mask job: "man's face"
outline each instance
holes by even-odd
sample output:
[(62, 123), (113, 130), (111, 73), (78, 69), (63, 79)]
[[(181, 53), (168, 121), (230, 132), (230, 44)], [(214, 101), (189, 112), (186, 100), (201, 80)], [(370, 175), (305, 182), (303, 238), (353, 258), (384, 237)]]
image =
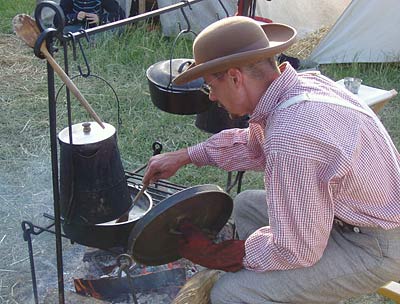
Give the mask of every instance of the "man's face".
[(240, 93), (241, 92), (240, 87), (234, 84), (233, 78), (229, 76), (227, 71), (216, 74), (212, 74), (204, 76), (205, 83), (209, 92), (209, 98), (211, 101), (218, 102), (219, 105), (224, 108), (233, 116), (242, 116), (248, 114), (247, 110), (243, 106), (243, 99)]

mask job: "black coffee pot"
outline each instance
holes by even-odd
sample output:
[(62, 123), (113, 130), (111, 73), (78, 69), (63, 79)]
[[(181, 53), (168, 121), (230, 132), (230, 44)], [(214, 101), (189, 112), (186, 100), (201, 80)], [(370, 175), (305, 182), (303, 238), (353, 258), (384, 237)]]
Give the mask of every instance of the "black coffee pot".
[(111, 125), (104, 122), (104, 129), (95, 122), (86, 122), (73, 125), (62, 130), (58, 136), (60, 147), (60, 204), (61, 214), (65, 222), (90, 225), (107, 222), (115, 219), (122, 215), (130, 208), (132, 201), (129, 193), (126, 179), (117, 144), (116, 129)]

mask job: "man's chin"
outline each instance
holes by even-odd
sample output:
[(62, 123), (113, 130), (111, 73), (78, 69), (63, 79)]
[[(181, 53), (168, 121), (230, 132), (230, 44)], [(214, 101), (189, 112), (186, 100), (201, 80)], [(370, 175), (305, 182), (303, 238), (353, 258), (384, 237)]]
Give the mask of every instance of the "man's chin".
[(229, 113), (229, 118), (233, 120), (238, 119), (247, 114), (241, 115)]

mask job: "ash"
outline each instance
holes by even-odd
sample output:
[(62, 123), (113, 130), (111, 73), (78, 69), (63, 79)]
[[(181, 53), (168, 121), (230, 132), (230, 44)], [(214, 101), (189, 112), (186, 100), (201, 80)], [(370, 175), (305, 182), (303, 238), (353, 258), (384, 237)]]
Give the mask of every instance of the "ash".
[[(185, 259), (181, 259), (164, 265), (154, 266), (147, 266), (134, 263), (125, 268), (119, 265), (124, 265), (121, 256), (125, 254), (123, 248), (113, 248), (109, 250), (103, 250), (86, 247), (80, 255), (81, 259), (77, 259), (72, 255), (68, 255), (76, 264), (74, 272), (69, 275), (68, 282), (75, 282), (75, 291), (81, 295), (92, 296), (108, 301), (108, 303), (134, 303), (134, 297), (136, 297), (138, 303), (167, 304), (171, 303), (185, 282), (195, 274), (204, 269), (204, 267), (195, 264)], [(232, 223), (228, 222), (216, 237), (216, 243), (233, 237), (234, 231)], [(90, 283), (91, 286), (96, 288), (96, 292), (92, 294), (90, 290), (83, 291), (78, 288)]]

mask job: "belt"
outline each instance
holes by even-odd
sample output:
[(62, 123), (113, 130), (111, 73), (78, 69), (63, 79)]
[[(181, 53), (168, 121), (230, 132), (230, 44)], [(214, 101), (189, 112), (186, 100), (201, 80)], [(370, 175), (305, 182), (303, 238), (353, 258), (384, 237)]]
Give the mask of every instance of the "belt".
[(343, 229), (351, 230), (352, 231), (358, 233), (362, 232), (361, 231), (359, 227), (349, 224), (335, 217), (334, 219), (334, 223)]
[(350, 231), (357, 233), (361, 233), (378, 235), (385, 235), (390, 236), (388, 235), (396, 236), (397, 239), (400, 239), (400, 227), (390, 229), (386, 229), (379, 227), (360, 227), (349, 224), (335, 217), (333, 223), (333, 224), (338, 226), (341, 230), (349, 232)]

